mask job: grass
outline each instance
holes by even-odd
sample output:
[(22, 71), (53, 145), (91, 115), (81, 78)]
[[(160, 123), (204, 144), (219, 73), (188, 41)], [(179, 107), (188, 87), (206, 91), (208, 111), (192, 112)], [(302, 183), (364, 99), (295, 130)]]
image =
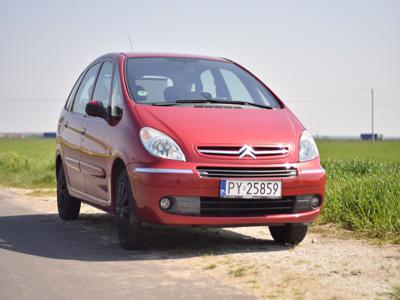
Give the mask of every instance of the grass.
[(26, 188), (55, 188), (55, 178), (54, 174), (55, 164), (54, 160), (55, 148), (55, 139), (40, 139), (36, 138), (28, 139), (2, 139), (0, 141), (0, 184), (8, 186)]
[[(334, 223), (341, 227), (366, 234), (373, 237), (377, 237), (385, 241), (400, 243), (400, 142), (376, 142), (376, 143), (356, 141), (318, 141), (322, 164), (327, 172), (326, 200), (325, 207), (320, 219), (322, 223)], [(25, 188), (55, 188), (54, 164), (55, 139), (0, 139), (0, 185)]]
[(390, 292), (390, 299), (396, 300), (400, 300), (400, 285), (398, 286), (393, 287), (393, 290), (391, 294)]
[(335, 223), (344, 228), (355, 231), (360, 232), (372, 237), (376, 237), (385, 240), (400, 243), (400, 162), (382, 162), (370, 160), (334, 160), (328, 159), (322, 163), (327, 173), (326, 199), (325, 206), (320, 220), (324, 223), (330, 222)]
[(326, 200), (320, 219), (322, 223), (334, 223), (343, 228), (357, 232), (370, 237), (376, 237), (384, 241), (400, 243), (400, 142), (377, 142), (373, 144), (371, 142), (353, 141), (318, 141), (321, 158), (321, 162), (327, 173)]
[(384, 162), (400, 162), (400, 141), (390, 141), (376, 142), (373, 144), (369, 141), (335, 141), (319, 140), (317, 143), (322, 161), (328, 160), (370, 160)]
[(239, 266), (239, 267), (230, 270), (229, 273), (231, 275), (234, 277), (242, 277), (246, 275), (248, 270), (248, 268), (243, 266)]
[(321, 162), (327, 173), (326, 198), (325, 206), (320, 219), (322, 223), (334, 223), (343, 228), (361, 233), (370, 237), (375, 237), (385, 241), (400, 243), (400, 142), (396, 141), (379, 142), (347, 141), (317, 141), (321, 157)]
[(218, 266), (215, 264), (211, 264), (203, 268), (203, 270), (212, 270), (216, 268)]

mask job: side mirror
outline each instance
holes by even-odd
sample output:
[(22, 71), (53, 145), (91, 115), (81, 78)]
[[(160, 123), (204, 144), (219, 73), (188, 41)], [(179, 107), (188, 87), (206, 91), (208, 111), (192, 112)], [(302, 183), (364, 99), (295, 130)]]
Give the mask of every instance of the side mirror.
[(102, 102), (94, 100), (93, 100), (88, 103), (87, 104), (85, 108), (86, 114), (90, 116), (99, 117), (106, 119), (107, 119), (107, 112), (105, 108), (102, 103)]

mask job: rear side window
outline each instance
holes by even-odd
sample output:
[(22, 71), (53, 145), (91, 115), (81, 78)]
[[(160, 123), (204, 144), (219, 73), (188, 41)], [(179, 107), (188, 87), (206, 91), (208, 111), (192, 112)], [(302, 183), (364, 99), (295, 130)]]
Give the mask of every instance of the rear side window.
[(77, 92), (73, 106), (72, 111), (81, 114), (85, 114), (85, 109), (86, 105), (90, 100), (98, 71), (100, 66), (100, 64), (95, 64), (97, 65), (92, 66), (87, 72), (82, 81)]
[(103, 105), (106, 109), (109, 105), (109, 101), (111, 92), (111, 86), (113, 70), (113, 64), (110, 62), (106, 61), (102, 66), (98, 77), (96, 83), (95, 90), (94, 88), (93, 100), (101, 101)]
[(77, 90), (78, 89), (84, 73), (82, 73), (76, 82), (72, 90), (69, 95), (69, 96), (65, 105), (65, 109), (70, 110), (72, 105), (73, 100), (76, 94)]

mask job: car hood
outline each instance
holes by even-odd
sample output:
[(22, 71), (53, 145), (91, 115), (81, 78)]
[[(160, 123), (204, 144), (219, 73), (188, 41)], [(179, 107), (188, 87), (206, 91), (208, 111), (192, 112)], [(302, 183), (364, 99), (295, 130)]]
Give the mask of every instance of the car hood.
[(186, 106), (159, 106), (137, 105), (136, 108), (140, 118), (145, 126), (152, 127), (165, 133), (171, 137), (180, 145), (186, 156), (190, 152), (192, 155), (197, 146), (233, 146), (248, 145), (252, 146), (283, 145), (288, 145), (291, 150), (289, 156), (289, 160), (297, 160), (297, 145), (303, 128), (300, 123), (288, 109), (271, 109), (245, 108), (241, 109), (227, 108), (210, 108)]

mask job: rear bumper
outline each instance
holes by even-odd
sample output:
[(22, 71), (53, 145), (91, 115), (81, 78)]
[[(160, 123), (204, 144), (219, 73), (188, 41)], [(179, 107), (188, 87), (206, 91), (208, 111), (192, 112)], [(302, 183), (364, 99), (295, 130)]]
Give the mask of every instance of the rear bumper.
[(194, 163), (168, 162), (161, 165), (154, 165), (148, 166), (132, 164), (128, 165), (129, 173), (139, 218), (144, 222), (154, 224), (177, 225), (214, 226), (231, 226), (262, 225), (292, 223), (311, 223), (317, 218), (323, 205), (325, 186), (325, 172), (320, 166), (318, 161), (290, 165), (298, 170), (297, 176), (286, 178), (265, 178), (269, 180), (278, 179), (282, 181), (282, 196), (314, 195), (318, 195), (323, 203), (316, 209), (298, 213), (291, 213), (249, 216), (203, 216), (174, 214), (163, 211), (159, 206), (160, 199), (165, 196), (188, 197), (219, 197), (220, 178), (207, 178), (201, 177)]

